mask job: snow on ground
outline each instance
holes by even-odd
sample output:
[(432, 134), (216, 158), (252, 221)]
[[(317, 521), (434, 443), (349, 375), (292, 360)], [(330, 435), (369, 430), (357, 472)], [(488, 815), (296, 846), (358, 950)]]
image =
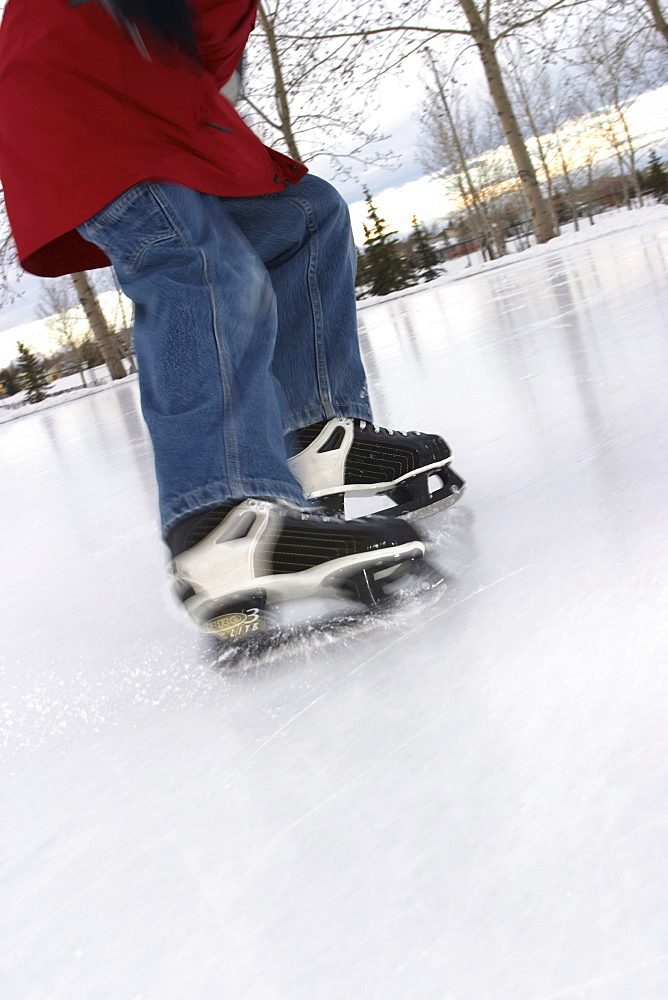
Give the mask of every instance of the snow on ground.
[[(51, 383), (47, 388), (47, 397), (39, 403), (29, 403), (26, 392), (22, 391), (0, 402), (0, 424), (66, 403), (72, 402), (86, 396), (117, 387), (111, 379), (105, 365), (86, 371), (87, 386), (83, 387), (80, 375), (76, 374), (62, 377)], [(139, 377), (135, 374), (126, 376), (125, 381), (134, 381)]]
[[(578, 229), (571, 223), (562, 226), (560, 235), (546, 244), (537, 245), (533, 243), (528, 244), (524, 236), (508, 243), (508, 255), (492, 261), (485, 260), (481, 251), (466, 254), (445, 263), (445, 271), (435, 283), (446, 284), (454, 280), (468, 278), (482, 270), (487, 271), (516, 264), (518, 259), (533, 258), (558, 251), (567, 252), (570, 246), (581, 246), (585, 243), (603, 238), (608, 241), (631, 230), (637, 232), (646, 228), (652, 231), (663, 227), (668, 216), (668, 205), (659, 203), (632, 210), (621, 208), (610, 210), (595, 216), (593, 223), (587, 218), (579, 220)], [(363, 309), (380, 302), (413, 294), (420, 291), (423, 286), (419, 285), (406, 290), (402, 290), (381, 298), (370, 296), (360, 301), (359, 308)]]
[(668, 214), (661, 208), (595, 238), (564, 240), (361, 309), (361, 333), (378, 421), (393, 426), (430, 428), (448, 437), (469, 491), (455, 508), (426, 521), (432, 560), (449, 575), (441, 600), (405, 611), (373, 632), (310, 648), (262, 669), (217, 673), (207, 643), (187, 627), (165, 592), (150, 456), (133, 382), (0, 428), (0, 514), (3, 523), (4, 803), (2, 838), (3, 995), (19, 1000), (341, 1000), (663, 1000), (668, 990), (666, 667), (668, 663), (666, 470), (668, 263)]

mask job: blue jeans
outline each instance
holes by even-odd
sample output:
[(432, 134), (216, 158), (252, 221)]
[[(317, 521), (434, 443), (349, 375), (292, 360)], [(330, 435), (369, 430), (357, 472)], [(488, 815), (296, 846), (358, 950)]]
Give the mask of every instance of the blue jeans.
[(128, 190), (78, 228), (84, 238), (102, 248), (113, 264), (123, 290), (135, 304), (134, 340), (138, 364), (142, 410), (153, 444), (163, 531), (191, 512), (246, 496), (277, 497), (304, 503), (303, 492), (288, 468), (284, 434), (332, 416), (370, 418), (368, 391), (358, 343), (354, 289), (355, 259), (347, 207), (332, 185), (310, 174), (281, 192), (252, 197), (222, 198), (170, 184), (144, 182)]

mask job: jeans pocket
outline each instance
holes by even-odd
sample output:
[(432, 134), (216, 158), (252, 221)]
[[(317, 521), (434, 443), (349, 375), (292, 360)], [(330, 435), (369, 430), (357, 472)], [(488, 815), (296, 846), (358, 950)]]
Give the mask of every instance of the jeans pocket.
[(179, 239), (179, 234), (153, 191), (151, 182), (144, 182), (131, 188), (119, 196), (88, 220), (77, 228), (82, 236), (105, 251), (114, 265), (121, 263), (130, 268), (136, 268), (146, 250), (153, 245), (169, 240)]

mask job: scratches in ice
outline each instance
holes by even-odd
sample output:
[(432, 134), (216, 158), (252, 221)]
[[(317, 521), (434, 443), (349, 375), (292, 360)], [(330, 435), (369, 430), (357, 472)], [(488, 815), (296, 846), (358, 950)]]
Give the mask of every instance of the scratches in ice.
[[(281, 725), (234, 768), (226, 774), (223, 780), (227, 782), (262, 752), (265, 748), (289, 729), (294, 723), (346, 682), (379, 657), (384, 655), (395, 646), (411, 637), (416, 631), (424, 629), (430, 623), (486, 591), (508, 580), (527, 569), (527, 566), (522, 566), (480, 587), (476, 590), (438, 611), (426, 619), (420, 617), (418, 622), (412, 627), (387, 643), (383, 644), (375, 652), (342, 676), (339, 680), (318, 695)], [(440, 716), (418, 731), (403, 745), (393, 752), (397, 753), (423, 732), (439, 722), (444, 716)], [(321, 803), (328, 801), (368, 772), (363, 772), (345, 786), (335, 792)], [(301, 820), (296, 820), (292, 827)]]
[(394, 646), (403, 641), (419, 630), (423, 630), (425, 626), (482, 593), (513, 577), (529, 567), (523, 566), (481, 587), (457, 601), (445, 607), (426, 619), (421, 618), (417, 624), (375, 652), (360, 664), (346, 676), (352, 676), (379, 656), (385, 653)]
[(604, 975), (592, 978), (569, 987), (535, 997), (529, 998), (531, 1000), (565, 1000), (572, 997), (583, 998), (588, 994), (584, 993), (592, 987), (606, 986), (613, 983), (623, 977), (643, 971), (666, 961), (668, 955), (665, 953), (625, 967)]

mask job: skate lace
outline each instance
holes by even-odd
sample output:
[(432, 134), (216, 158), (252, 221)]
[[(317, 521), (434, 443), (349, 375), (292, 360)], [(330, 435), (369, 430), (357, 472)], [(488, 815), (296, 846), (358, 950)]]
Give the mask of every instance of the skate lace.
[(374, 433), (379, 434), (383, 434), (402, 436), (406, 436), (415, 435), (416, 432), (412, 431), (397, 431), (374, 424), (364, 420), (359, 420), (360, 429), (364, 430), (368, 427), (371, 428)]
[(323, 514), (317, 505), (311, 506), (303, 506), (291, 501), (280, 498), (276, 498), (270, 501), (279, 514), (291, 513), (298, 516), (304, 521), (331, 522), (340, 522), (346, 520), (345, 515), (341, 514)]

